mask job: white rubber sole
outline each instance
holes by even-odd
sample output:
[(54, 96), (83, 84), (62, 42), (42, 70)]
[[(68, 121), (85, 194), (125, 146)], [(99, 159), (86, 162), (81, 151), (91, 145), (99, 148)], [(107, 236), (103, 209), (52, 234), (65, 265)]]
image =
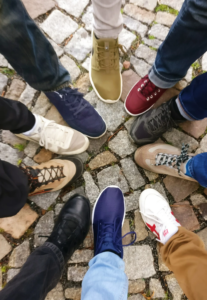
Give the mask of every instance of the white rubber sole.
[(135, 83), (133, 87), (132, 87), (128, 93), (124, 103), (124, 107), (126, 111), (129, 115), (134, 116), (134, 117), (139, 116), (145, 113), (149, 110), (154, 106), (154, 104), (149, 108), (143, 112), (139, 114), (132, 114), (131, 111), (130, 113), (126, 107), (126, 101), (130, 93), (134, 87), (137, 83)]
[[(111, 185), (107, 187), (99, 194), (99, 196), (96, 201), (93, 208), (92, 217), (92, 224), (93, 226), (94, 215), (96, 206), (98, 202), (98, 201), (100, 198), (103, 192), (108, 188), (117, 188), (122, 192), (120, 188), (119, 187), (114, 185)], [(123, 226), (125, 218), (126, 212), (125, 199), (124, 201), (124, 214), (122, 222), (122, 226)], [(93, 231), (93, 227), (92, 225), (92, 229)]]

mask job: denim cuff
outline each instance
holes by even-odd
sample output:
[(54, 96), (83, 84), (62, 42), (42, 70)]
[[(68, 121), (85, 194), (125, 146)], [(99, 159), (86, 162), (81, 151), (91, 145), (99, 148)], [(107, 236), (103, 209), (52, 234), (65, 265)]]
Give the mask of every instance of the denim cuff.
[(62, 254), (62, 253), (57, 246), (52, 243), (48, 242), (46, 242), (41, 246), (44, 247), (50, 248), (57, 258), (60, 268), (61, 272), (62, 273), (64, 266), (65, 263), (64, 258)]
[(156, 68), (155, 63), (151, 69), (150, 69), (148, 74), (150, 81), (152, 81), (155, 85), (159, 87), (159, 88), (166, 89), (173, 87), (180, 79), (174, 79), (172, 80), (162, 76), (162, 75), (159, 74)]
[(194, 180), (195, 178), (195, 176), (192, 163), (193, 163), (193, 157), (187, 162), (188, 166), (188, 170), (190, 174), (190, 175)]

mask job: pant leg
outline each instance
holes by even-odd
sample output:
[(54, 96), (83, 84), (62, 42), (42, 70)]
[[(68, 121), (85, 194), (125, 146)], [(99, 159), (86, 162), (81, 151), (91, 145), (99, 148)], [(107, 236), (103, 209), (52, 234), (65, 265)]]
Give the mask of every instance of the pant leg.
[(28, 14), (21, 0), (0, 0), (0, 53), (4, 55), (5, 57), (13, 67), (34, 89), (44, 91), (58, 90), (64, 86), (68, 86), (70, 77), (65, 68), (61, 65), (53, 48), (49, 42)]
[(207, 0), (185, 0), (185, 1), (179, 14), (171, 28), (169, 33), (165, 40), (159, 48), (155, 62), (149, 74), (149, 78), (153, 83), (161, 88), (169, 88), (173, 86), (186, 75), (187, 71), (192, 63), (207, 51)]
[(26, 175), (17, 167), (7, 162), (0, 160), (0, 218), (9, 217), (17, 214), (19, 211), (26, 203), (29, 190), (28, 185), (28, 180)]
[(118, 256), (110, 252), (105, 252), (96, 256), (90, 261), (89, 266), (90, 267), (84, 278), (82, 285), (82, 294), (81, 299), (84, 300), (95, 300), (93, 299), (100, 300), (127, 300), (128, 294), (128, 280), (126, 275), (124, 272), (125, 265), (123, 260)]
[(94, 23), (94, 31), (97, 37), (102, 38), (112, 38), (116, 39), (121, 31), (123, 26), (123, 20), (122, 16), (121, 11), (122, 0), (92, 0), (93, 7)]
[(46, 243), (34, 251), (29, 257), (24, 265), (20, 271), (6, 286), (0, 293), (0, 300), (44, 300), (48, 292), (54, 288), (57, 284), (61, 276), (62, 271), (64, 264), (63, 256), (59, 249), (54, 245), (50, 243)]
[(205, 153), (198, 154), (191, 159), (188, 163), (188, 167), (191, 175), (194, 179), (198, 181), (200, 185), (206, 188), (207, 188), (207, 171), (206, 173), (207, 167), (207, 152)]
[(207, 252), (201, 239), (195, 234), (180, 226), (178, 231), (166, 244), (161, 247), (161, 252), (164, 262), (168, 267), (173, 272), (181, 287), (185, 294), (189, 300), (206, 300), (206, 293), (207, 289), (206, 285), (207, 277)]
[(28, 109), (24, 104), (18, 101), (6, 99), (7, 98), (0, 97), (0, 129), (9, 130), (13, 132), (14, 133), (21, 133), (31, 130), (35, 123), (35, 118), (34, 116)]

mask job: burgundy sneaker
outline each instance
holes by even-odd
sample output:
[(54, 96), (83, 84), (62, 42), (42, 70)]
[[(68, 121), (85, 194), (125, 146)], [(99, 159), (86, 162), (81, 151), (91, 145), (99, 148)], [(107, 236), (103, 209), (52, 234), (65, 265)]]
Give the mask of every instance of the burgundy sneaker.
[(133, 116), (137, 116), (142, 114), (149, 110), (165, 91), (167, 89), (163, 89), (156, 86), (150, 81), (148, 75), (147, 75), (134, 85), (128, 94), (125, 101), (125, 108), (128, 114), (132, 115)]

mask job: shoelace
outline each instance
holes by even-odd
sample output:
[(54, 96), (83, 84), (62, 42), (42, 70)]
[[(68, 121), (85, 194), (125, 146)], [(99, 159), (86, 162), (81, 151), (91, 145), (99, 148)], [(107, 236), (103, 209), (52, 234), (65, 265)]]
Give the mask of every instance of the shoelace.
[[(117, 60), (119, 56), (117, 58), (117, 56), (119, 49), (124, 53), (126, 54), (126, 52), (123, 47), (122, 45), (118, 44), (118, 45), (109, 49), (105, 47), (100, 46), (96, 47), (98, 48), (98, 53), (97, 51), (98, 57), (99, 68), (103, 70), (110, 69), (114, 69), (116, 61)], [(107, 50), (108, 57), (105, 56)]]
[(157, 115), (151, 118), (147, 126), (148, 126), (149, 131), (152, 133), (156, 133), (156, 131), (160, 131), (160, 128), (164, 128), (164, 131), (166, 131), (172, 128), (176, 124), (173, 120), (171, 116), (171, 112), (168, 106), (165, 106), (160, 108), (161, 110), (161, 112)]
[(157, 154), (155, 159), (156, 163), (154, 164), (157, 166), (161, 165), (165, 165), (170, 167), (173, 168), (177, 168), (178, 170), (179, 175), (180, 173), (180, 168), (181, 164), (186, 162), (189, 158), (189, 155), (187, 154), (189, 146), (188, 144), (184, 145), (184, 143), (182, 146), (181, 153), (180, 155), (161, 153), (159, 153)]
[[(83, 95), (82, 93), (78, 92), (78, 89), (65, 88), (61, 90), (61, 95), (59, 92), (55, 92), (60, 96), (61, 101), (64, 101), (65, 105), (68, 106), (70, 111), (74, 111), (76, 112), (72, 114), (75, 116), (78, 115), (80, 112), (88, 106), (88, 102), (84, 100)], [(73, 101), (72, 102), (68, 101), (68, 100), (67, 96), (71, 96), (73, 97)], [(77, 107), (76, 105), (77, 103)]]
[(53, 167), (55, 166), (50, 166), (50, 168), (46, 168), (46, 167), (42, 169), (33, 169), (32, 167), (26, 166), (26, 165), (22, 163), (20, 167), (20, 168), (23, 172), (28, 178), (30, 193), (34, 191), (35, 189), (40, 187), (43, 185), (48, 185), (48, 184), (57, 180), (59, 181), (63, 178), (65, 178), (65, 176), (63, 172), (63, 167), (61, 166)]
[(145, 98), (146, 96), (146, 100), (148, 101), (152, 99), (153, 99), (154, 96), (158, 96), (156, 95), (161, 92), (161, 89), (154, 85), (149, 79), (148, 77), (147, 79), (145, 79), (141, 86), (138, 90), (138, 92), (140, 92)]

